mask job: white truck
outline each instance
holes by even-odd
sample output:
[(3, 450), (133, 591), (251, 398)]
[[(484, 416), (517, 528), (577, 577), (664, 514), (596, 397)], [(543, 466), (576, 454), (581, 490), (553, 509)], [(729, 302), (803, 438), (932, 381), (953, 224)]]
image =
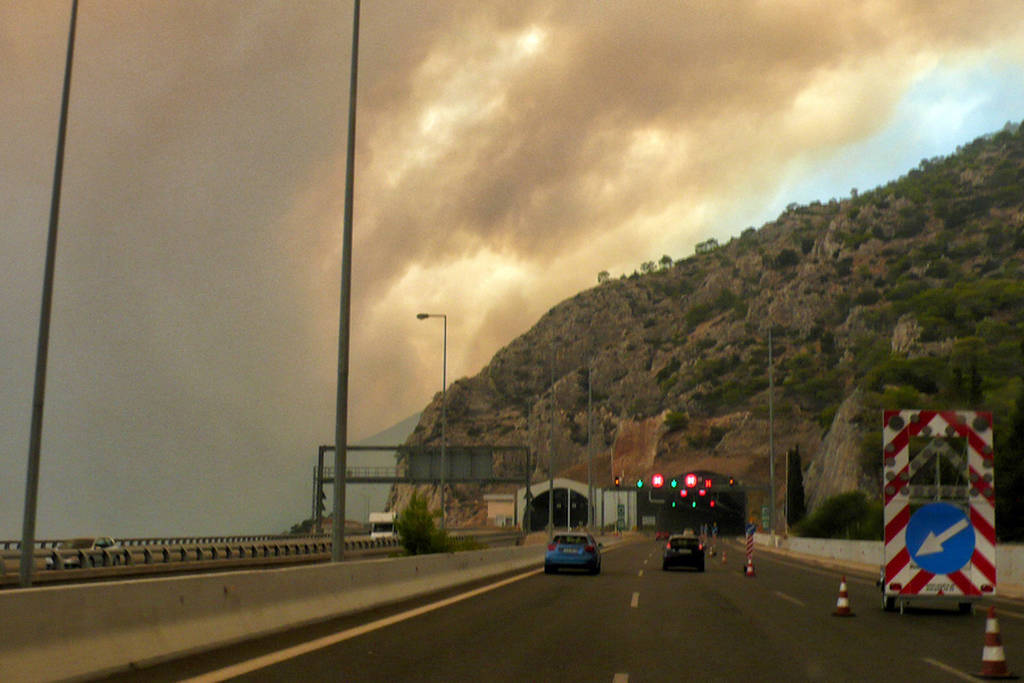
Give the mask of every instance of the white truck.
[(373, 512), (369, 514), (370, 534), (371, 539), (386, 538), (392, 538), (397, 537), (396, 522), (397, 514), (394, 512)]

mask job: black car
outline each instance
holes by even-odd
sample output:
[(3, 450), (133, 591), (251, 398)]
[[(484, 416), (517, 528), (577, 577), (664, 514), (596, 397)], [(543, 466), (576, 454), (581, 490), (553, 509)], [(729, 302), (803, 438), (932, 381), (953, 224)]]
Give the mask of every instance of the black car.
[(701, 572), (705, 571), (705, 556), (704, 545), (698, 537), (691, 535), (671, 535), (666, 543), (663, 555), (662, 569), (667, 570), (672, 567), (687, 566)]

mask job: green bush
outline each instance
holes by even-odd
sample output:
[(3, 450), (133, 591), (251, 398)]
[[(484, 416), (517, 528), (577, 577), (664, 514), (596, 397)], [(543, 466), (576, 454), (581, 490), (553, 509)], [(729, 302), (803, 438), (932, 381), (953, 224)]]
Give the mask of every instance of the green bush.
[(831, 538), (841, 538), (857, 540), (881, 540), (883, 536), (883, 511), (881, 502), (870, 500), (863, 491), (851, 491), (826, 499), (813, 514), (807, 517), (793, 528), (798, 535), (808, 537)]
[(449, 540), (446, 533), (435, 526), (434, 517), (437, 513), (433, 513), (428, 509), (426, 497), (414, 492), (408, 505), (397, 518), (396, 527), (403, 547), (408, 555), (427, 554), (448, 551)]
[(666, 415), (664, 421), (666, 428), (670, 431), (674, 431), (687, 428), (689, 424), (689, 418), (686, 413), (677, 411), (669, 411)]

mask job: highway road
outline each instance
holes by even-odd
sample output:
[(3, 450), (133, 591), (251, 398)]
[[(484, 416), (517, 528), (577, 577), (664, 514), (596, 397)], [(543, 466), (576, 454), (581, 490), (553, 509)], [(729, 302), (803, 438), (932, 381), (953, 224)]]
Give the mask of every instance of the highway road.
[[(682, 680), (719, 681), (941, 681), (974, 680), (969, 674), (980, 670), (986, 618), (980, 605), (973, 615), (959, 615), (955, 609), (909, 609), (905, 615), (883, 612), (873, 577), (847, 575), (852, 618), (834, 617), (841, 573), (761, 551), (755, 555), (756, 578), (743, 576), (743, 550), (738, 543), (723, 543), (729, 562), (709, 556), (706, 572), (660, 570), (661, 543), (646, 539), (606, 548), (602, 575), (523, 573), (409, 602), (115, 677), (111, 681), (146, 680), (351, 681), (593, 681), (613, 683)], [(1011, 671), (1024, 671), (1024, 602), (999, 600), (996, 604), (1005, 655)]]

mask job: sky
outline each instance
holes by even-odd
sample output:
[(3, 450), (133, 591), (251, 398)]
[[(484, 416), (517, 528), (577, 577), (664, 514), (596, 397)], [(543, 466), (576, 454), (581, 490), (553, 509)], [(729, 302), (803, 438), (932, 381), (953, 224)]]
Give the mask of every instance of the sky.
[[(416, 320), (419, 312), (447, 314), (447, 383), (475, 374), (553, 305), (596, 284), (597, 273), (630, 274), (646, 261), (691, 256), (697, 243), (713, 237), (722, 242), (776, 218), (788, 203), (841, 198), (894, 179), (919, 163), (1024, 117), (1024, 5), (1017, 0), (811, 2), (758, 0), (710, 1), (368, 0), (362, 4), (356, 125), (348, 442), (364, 440), (423, 409), (442, 386), (442, 320)], [(334, 439), (352, 8), (345, 0), (80, 0), (74, 56), (47, 372), (36, 536), (276, 533), (309, 516), (317, 446)], [(21, 537), (46, 240), (71, 0), (0, 1), (0, 539)], [(361, 517), (369, 501), (350, 490), (349, 516)]]

